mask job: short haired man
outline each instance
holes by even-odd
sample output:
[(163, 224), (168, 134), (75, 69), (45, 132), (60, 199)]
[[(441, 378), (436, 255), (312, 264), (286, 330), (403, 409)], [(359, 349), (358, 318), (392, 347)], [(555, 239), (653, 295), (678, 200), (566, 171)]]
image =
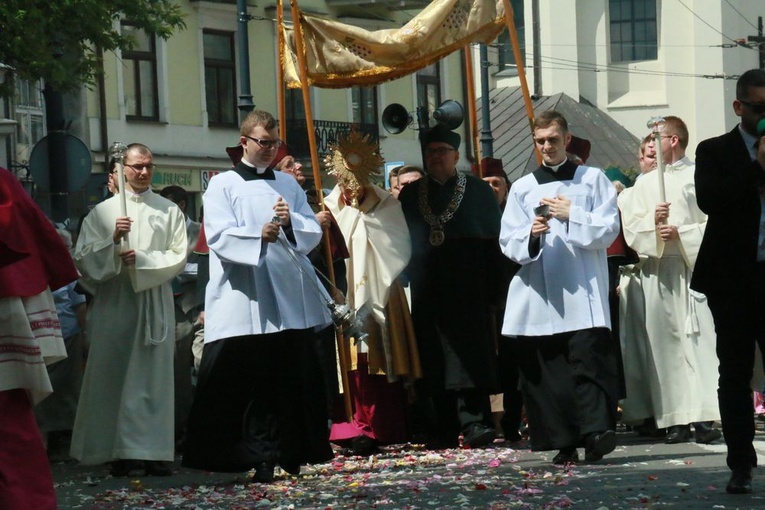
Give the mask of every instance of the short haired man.
[(406, 185), (416, 181), (425, 176), (425, 172), (419, 167), (410, 165), (406, 165), (399, 167), (396, 175), (395, 184), (391, 186), (391, 193), (397, 199), (403, 187)]
[(466, 446), (481, 446), (492, 442), (495, 436), (490, 413), (489, 398), (497, 383), (494, 331), (490, 304), (496, 301), (500, 285), (492, 269), (502, 260), (497, 245), (500, 211), (490, 186), (476, 177), (458, 172), (460, 135), (439, 126), (428, 132), (423, 139), (427, 177), (404, 187), (399, 197), (410, 232), (412, 244), (412, 258), (405, 272), (411, 283), (412, 315), (424, 376), (419, 385), (420, 396), (435, 406), (435, 420), (430, 431), (435, 446), (456, 446), (461, 431)]
[(570, 138), (566, 118), (554, 111), (546, 111), (534, 120), (534, 141), (542, 156), (544, 166), (514, 182), (502, 219), (500, 245), (505, 255), (523, 266), (510, 283), (502, 335), (517, 336), (521, 382), (533, 450), (560, 450), (552, 462), (562, 464), (578, 461), (577, 446), (584, 446), (587, 460), (597, 460), (614, 450), (618, 383), (616, 358), (609, 328), (607, 248), (620, 232), (615, 189), (600, 169), (582, 166), (568, 160), (565, 148)]
[[(644, 259), (640, 272), (640, 286), (644, 294), (645, 326), (647, 344), (642, 349), (648, 359), (642, 360), (625, 357), (625, 367), (639, 387), (628, 389), (623, 414), (640, 421), (654, 416), (658, 428), (668, 428), (667, 444), (686, 442), (691, 438), (690, 426), (693, 422), (696, 443), (710, 443), (720, 438), (720, 431), (711, 427), (712, 423), (720, 418), (716, 395), (716, 381), (708, 376), (717, 366), (714, 343), (714, 327), (705, 296), (690, 291), (690, 280), (708, 217), (697, 206), (694, 189), (694, 164), (685, 154), (689, 136), (685, 123), (677, 116), (667, 116), (659, 132), (659, 145), (665, 166), (664, 173), (650, 172), (636, 182), (630, 192), (620, 195), (618, 202), (622, 214), (625, 240)], [(665, 186), (666, 201), (660, 203), (660, 184)], [(650, 388), (647, 401), (640, 397), (644, 387)], [(635, 367), (644, 372), (635, 375)]]
[[(180, 209), (172, 202), (152, 192), (150, 188), (154, 168), (152, 151), (146, 146), (138, 143), (129, 145), (123, 159), (126, 181), (122, 185), (119, 194), (97, 205), (84, 219), (74, 256), (77, 265), (84, 277), (94, 284), (94, 297), (88, 310), (87, 327), (90, 349), (72, 439), (71, 455), (86, 465), (113, 461), (112, 476), (127, 476), (136, 470), (144, 470), (148, 475), (166, 476), (171, 474), (174, 457), (173, 362), (175, 343), (172, 279), (185, 266), (187, 245), (185, 218)], [(126, 196), (127, 216), (121, 216), (121, 196)], [(129, 239), (129, 249), (122, 249), (122, 239)]]
[(641, 141), (639, 148), (638, 158), (640, 173), (638, 177), (655, 169), (657, 164), (656, 155), (656, 149), (653, 135), (649, 134)]
[(255, 482), (272, 482), (277, 462), (287, 472), (298, 474), (302, 463), (326, 461), (333, 456), (326, 434), (327, 412), (320, 368), (313, 354), (314, 328), (332, 322), (325, 304), (327, 298), (306, 255), (320, 242), (322, 233), (304, 192), (292, 176), (273, 170), (272, 163), (280, 144), (276, 121), (270, 113), (256, 109), (247, 116), (241, 126), (242, 160), (230, 171), (214, 176), (204, 196), (204, 229), (209, 248), (210, 277), (205, 298), (205, 342), (196, 394), (189, 418), (183, 462), (186, 467), (225, 472), (240, 472), (255, 468)]
[(695, 178), (696, 195), (700, 209), (709, 216), (692, 278), (691, 288), (706, 295), (713, 316), (717, 338), (717, 355), (719, 359), (719, 380), (718, 397), (724, 437), (728, 449), (727, 464), (732, 471), (726, 490), (730, 493), (750, 493), (752, 489), (752, 468), (757, 466), (757, 455), (753, 446), (754, 429), (750, 383), (754, 362), (755, 342), (759, 343), (761, 352), (765, 352), (765, 330), (762, 311), (765, 306), (765, 231), (763, 224), (765, 173), (765, 138), (759, 126), (765, 117), (765, 70), (753, 69), (742, 74), (737, 83), (733, 110), (742, 120), (730, 133), (703, 141), (697, 146)]

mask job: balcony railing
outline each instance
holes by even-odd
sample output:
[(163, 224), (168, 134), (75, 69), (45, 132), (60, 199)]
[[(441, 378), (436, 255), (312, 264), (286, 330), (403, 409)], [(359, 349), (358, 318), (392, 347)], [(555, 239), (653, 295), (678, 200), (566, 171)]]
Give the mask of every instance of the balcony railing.
[[(377, 124), (361, 123), (353, 123), (333, 121), (315, 120), (313, 124), (317, 143), (317, 151), (320, 158), (329, 152), (329, 145), (338, 141), (338, 139), (354, 130), (369, 135), (371, 140), (375, 143), (379, 143), (379, 133)], [(287, 128), (287, 142), (294, 158), (306, 160), (311, 156), (305, 119), (291, 120)]]

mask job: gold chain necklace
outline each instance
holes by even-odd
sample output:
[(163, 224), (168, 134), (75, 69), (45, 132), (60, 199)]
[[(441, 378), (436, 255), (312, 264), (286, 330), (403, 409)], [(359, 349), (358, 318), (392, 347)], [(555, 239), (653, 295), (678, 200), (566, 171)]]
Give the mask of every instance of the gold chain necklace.
[(454, 192), (446, 208), (440, 215), (436, 216), (432, 211), (429, 205), (428, 196), (428, 187), (427, 178), (420, 179), (418, 190), (418, 202), (419, 210), (424, 219), (430, 227), (429, 242), (432, 246), (440, 246), (445, 241), (444, 225), (452, 218), (459, 207), (464, 196), (467, 180), (464, 174), (457, 172), (457, 181)]

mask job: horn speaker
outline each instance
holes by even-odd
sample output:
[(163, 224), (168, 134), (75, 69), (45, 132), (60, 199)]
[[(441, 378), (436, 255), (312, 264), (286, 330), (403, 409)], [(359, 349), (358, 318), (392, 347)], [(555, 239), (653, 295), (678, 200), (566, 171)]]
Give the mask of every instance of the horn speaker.
[(394, 102), (385, 108), (382, 115), (382, 123), (385, 130), (392, 134), (398, 134), (404, 131), (408, 125), (412, 122), (412, 117), (403, 105)]
[(464, 117), (464, 110), (461, 104), (453, 100), (445, 100), (433, 113), (433, 118), (441, 125), (447, 129), (452, 130), (457, 128), (462, 124)]

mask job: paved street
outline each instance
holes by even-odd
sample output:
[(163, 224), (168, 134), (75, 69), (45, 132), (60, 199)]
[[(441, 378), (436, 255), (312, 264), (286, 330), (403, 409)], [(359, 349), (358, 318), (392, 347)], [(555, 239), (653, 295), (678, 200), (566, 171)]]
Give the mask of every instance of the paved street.
[[(725, 448), (723, 443), (705, 446), (692, 443), (671, 446), (620, 429), (617, 450), (601, 462), (564, 468), (554, 466), (549, 462), (555, 452), (530, 452), (526, 443), (496, 445), (488, 449), (428, 451), (409, 445), (388, 448), (369, 458), (338, 455), (332, 462), (308, 467), (297, 478), (281, 472), (273, 484), (255, 484), (248, 482), (247, 475), (215, 474), (180, 469), (176, 461), (176, 474), (166, 478), (147, 477), (124, 479), (110, 478), (106, 466), (83, 467), (72, 463), (58, 463), (53, 466), (60, 509), (247, 509), (262, 508), (285, 509), (343, 509), (358, 508), (401, 509), (455, 509), (459, 508), (524, 509), (580, 508), (597, 510), (614, 509), (651, 509), (660, 507), (734, 509), (765, 508), (765, 476), (755, 474), (753, 496), (731, 496), (723, 492), (729, 472), (725, 466)], [(756, 442), (761, 464), (765, 459), (765, 432), (758, 430)]]

